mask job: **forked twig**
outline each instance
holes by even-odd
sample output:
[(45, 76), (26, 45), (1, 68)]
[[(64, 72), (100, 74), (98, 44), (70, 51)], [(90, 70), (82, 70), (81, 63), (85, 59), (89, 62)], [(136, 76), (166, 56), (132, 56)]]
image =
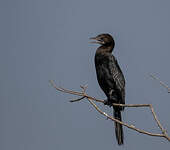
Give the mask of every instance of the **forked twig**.
[(105, 116), (109, 119), (113, 121), (117, 122), (123, 125), (140, 133), (145, 134), (151, 136), (163, 137), (170, 141), (170, 137), (168, 135), (166, 131), (161, 124), (157, 117), (152, 105), (150, 104), (114, 104), (113, 102), (113, 106), (117, 106), (132, 107), (149, 107), (156, 122), (162, 133), (161, 134), (153, 133), (143, 130), (137, 128), (133, 125), (128, 125), (130, 124), (125, 123), (114, 118), (102, 111), (97, 106), (93, 101), (100, 102), (100, 103), (104, 103), (104, 100), (100, 100), (90, 96), (85, 93), (87, 86), (79, 86), (82, 88), (82, 92), (79, 92), (66, 89), (59, 87), (58, 88), (52, 80), (50, 80), (51, 85), (58, 91), (74, 95), (80, 96), (82, 97), (69, 101), (71, 102), (75, 102), (83, 100), (85, 98), (89, 101), (92, 106), (101, 114)]

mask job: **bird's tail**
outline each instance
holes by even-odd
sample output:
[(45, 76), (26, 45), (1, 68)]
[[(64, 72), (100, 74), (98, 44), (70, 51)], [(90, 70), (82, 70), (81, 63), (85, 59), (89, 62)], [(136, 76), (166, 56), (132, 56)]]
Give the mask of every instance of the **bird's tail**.
[[(115, 123), (115, 132), (117, 141), (120, 146), (121, 144), (122, 146), (124, 137), (123, 134), (123, 129), (122, 125), (116, 122)], [(121, 121), (121, 111), (117, 108), (116, 107), (113, 111), (114, 115), (114, 118)]]

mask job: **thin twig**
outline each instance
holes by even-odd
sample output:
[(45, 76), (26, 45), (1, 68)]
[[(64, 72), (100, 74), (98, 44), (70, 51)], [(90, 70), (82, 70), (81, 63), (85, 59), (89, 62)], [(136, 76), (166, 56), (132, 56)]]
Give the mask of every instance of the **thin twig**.
[(82, 88), (82, 92), (79, 92), (66, 89), (59, 87), (56, 86), (54, 82), (55, 81), (50, 80), (51, 85), (58, 91), (74, 95), (81, 96), (81, 97), (74, 100), (69, 101), (71, 102), (75, 102), (80, 101), (85, 98), (87, 98), (87, 99), (98, 112), (105, 116), (113, 121), (117, 122), (123, 125), (140, 133), (146, 134), (152, 136), (163, 137), (170, 141), (170, 137), (168, 137), (168, 135), (166, 131), (161, 124), (157, 117), (152, 105), (150, 104), (117, 104), (113, 103), (113, 106), (117, 106), (132, 107), (149, 107), (156, 122), (158, 126), (162, 132), (162, 134), (157, 134), (142, 130), (137, 128), (133, 125), (128, 125), (128, 124), (118, 120), (110, 116), (104, 112), (100, 110), (97, 106), (93, 101), (104, 103), (104, 100), (100, 100), (90, 96), (85, 93), (87, 86), (79, 86)]
[(160, 84), (161, 85), (167, 89), (168, 91), (168, 93), (170, 93), (170, 89), (169, 86), (162, 81), (157, 77), (151, 74), (150, 75), (151, 77), (159, 82)]
[(70, 100), (70, 102), (77, 102), (85, 98), (85, 96), (82, 96), (81, 98)]
[(163, 127), (158, 119), (154, 110), (153, 106), (150, 104), (150, 108), (154, 118), (157, 123), (158, 126), (161, 130), (164, 135), (166, 132), (166, 131)]

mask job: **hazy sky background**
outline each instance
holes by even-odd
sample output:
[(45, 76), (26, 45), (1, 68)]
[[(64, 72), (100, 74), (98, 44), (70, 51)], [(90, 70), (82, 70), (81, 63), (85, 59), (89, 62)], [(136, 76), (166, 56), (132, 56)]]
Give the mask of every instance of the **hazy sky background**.
[[(126, 79), (126, 103), (130, 104), (151, 103), (154, 107), (159, 119), (170, 135), (170, 97), (165, 88), (161, 87), (158, 82), (150, 78), (148, 74), (152, 73), (157, 76), (163, 81), (170, 85), (170, 72), (169, 68), (170, 60), (170, 1), (165, 0), (73, 0), (0, 0), (0, 70), (1, 74), (0, 81), (0, 150), (85, 150), (89, 149), (94, 150), (124, 150), (141, 150), (145, 149), (164, 150), (169, 149), (170, 144), (167, 140), (157, 137), (152, 137), (138, 133), (125, 127), (124, 128), (125, 141), (123, 146), (118, 146), (115, 137), (113, 123), (102, 116), (85, 100), (81, 102), (72, 104), (68, 101), (74, 97), (70, 95), (57, 92), (49, 85), (48, 80), (53, 78), (58, 86), (76, 90), (80, 90), (79, 86), (83, 84), (88, 84), (88, 94), (104, 100), (105, 96), (99, 87), (96, 78), (94, 63), (94, 59), (95, 51), (98, 45), (89, 44), (89, 37), (95, 36), (101, 33), (109, 33), (114, 36), (116, 44), (114, 52), (122, 69)], [(123, 121), (134, 125), (139, 128), (144, 129), (156, 133), (161, 133), (153, 119), (149, 109), (137, 108), (126, 108), (123, 114)], [(111, 114), (112, 110), (108, 107), (99, 105), (102, 110)]]

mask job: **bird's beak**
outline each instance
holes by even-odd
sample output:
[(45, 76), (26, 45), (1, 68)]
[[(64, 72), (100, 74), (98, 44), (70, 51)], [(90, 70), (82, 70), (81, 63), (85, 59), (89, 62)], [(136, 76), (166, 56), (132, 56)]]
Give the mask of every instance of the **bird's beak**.
[(97, 37), (91, 37), (90, 40), (97, 40)]
[(95, 41), (90, 41), (90, 43), (98, 43), (97, 38), (95, 37), (91, 37), (90, 40), (94, 40)]
[(90, 41), (90, 43), (92, 43), (103, 44), (102, 40), (101, 42), (97, 37), (91, 37), (90, 40), (94, 40), (95, 41)]

